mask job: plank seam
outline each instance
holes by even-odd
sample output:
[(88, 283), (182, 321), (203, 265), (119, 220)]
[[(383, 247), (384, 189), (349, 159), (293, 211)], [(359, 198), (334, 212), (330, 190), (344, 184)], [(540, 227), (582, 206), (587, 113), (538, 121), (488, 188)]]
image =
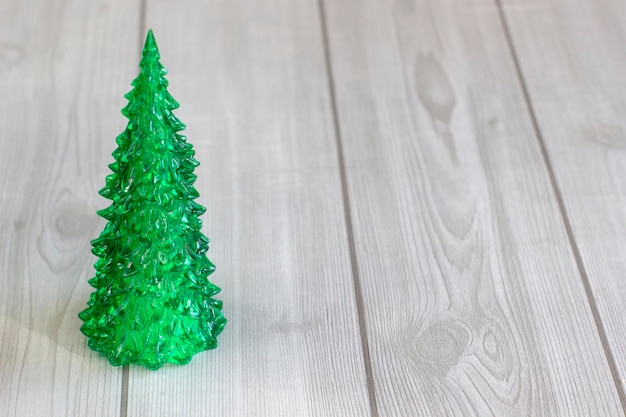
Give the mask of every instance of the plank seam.
[(344, 214), (344, 219), (346, 226), (354, 291), (358, 320), (360, 337), (366, 377), (367, 390), (371, 415), (373, 417), (379, 417), (378, 408), (376, 400), (369, 346), (369, 340), (365, 320), (363, 294), (362, 287), (357, 259), (349, 194), (342, 137), (340, 128), (335, 86), (332, 70), (332, 60), (330, 52), (328, 29), (324, 4), (324, 0), (318, 0), (318, 8), (321, 27), (324, 57), (328, 92), (329, 92), (333, 126), (337, 149)]
[(143, 49), (144, 44), (147, 30), (146, 25), (146, 16), (147, 0), (140, 0), (140, 6), (139, 37), (139, 52), (141, 57)]
[(615, 359), (609, 344), (608, 337), (601, 318), (586, 269), (583, 262), (580, 250), (575, 238), (561, 191), (558, 184), (547, 148), (544, 137), (539, 125), (535, 110), (530, 98), (530, 94), (523, 74), (517, 53), (501, 0), (495, 0), (496, 6), (515, 69), (516, 75), (520, 84), (525, 103), (527, 107), (535, 136), (539, 145), (542, 158), (547, 171), (550, 183), (557, 202), (569, 242), (584, 289), (585, 293), (609, 368), (616, 388), (623, 412), (626, 413), (626, 395), (621, 385)]
[(124, 365), (122, 371), (121, 397), (120, 408), (120, 417), (127, 417), (128, 399), (128, 395), (129, 373), (129, 365)]

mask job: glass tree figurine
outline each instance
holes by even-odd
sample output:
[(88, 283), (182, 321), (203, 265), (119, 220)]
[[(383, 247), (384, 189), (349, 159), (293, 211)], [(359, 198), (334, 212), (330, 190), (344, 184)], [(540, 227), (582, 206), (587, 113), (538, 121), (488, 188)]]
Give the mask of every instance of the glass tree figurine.
[(92, 252), (99, 258), (95, 264), (95, 277), (88, 281), (95, 289), (88, 302), (88, 307), (78, 315), (83, 322), (81, 330), (88, 338), (88, 346), (106, 356), (112, 365), (137, 364), (156, 370), (166, 363), (187, 364), (197, 352), (217, 347), (217, 337), (227, 323), (221, 312), (222, 303), (212, 297), (221, 290), (206, 278), (216, 269), (206, 256), (209, 239), (201, 233), (200, 216), (206, 209), (194, 201), (199, 196), (194, 184), (196, 177), (193, 172), (197, 165), (191, 145), (180, 133), (186, 126), (171, 112), (180, 106), (167, 91), (168, 81), (163, 77), (167, 72), (159, 61), (160, 56), (153, 34), (149, 30), (143, 51), (139, 75), (132, 83), (133, 89), (127, 95), (128, 103), (121, 112), (129, 121), (126, 129), (116, 140), (118, 147), (113, 153), (115, 161), (109, 166), (113, 173), (107, 176), (105, 186), (99, 193), (113, 203), (97, 213), (108, 221), (100, 236), (92, 241)]

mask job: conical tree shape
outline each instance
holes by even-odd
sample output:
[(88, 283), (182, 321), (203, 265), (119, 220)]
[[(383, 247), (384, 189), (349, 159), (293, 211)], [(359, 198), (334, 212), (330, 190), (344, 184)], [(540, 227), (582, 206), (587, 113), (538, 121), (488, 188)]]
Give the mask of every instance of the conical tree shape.
[(84, 322), (80, 330), (88, 337), (88, 347), (105, 355), (113, 366), (134, 363), (156, 370), (168, 362), (179, 364), (187, 364), (195, 353), (218, 346), (216, 337), (227, 323), (221, 312), (222, 302), (211, 298), (221, 290), (206, 278), (216, 269), (206, 256), (209, 239), (202, 234), (200, 216), (206, 209), (194, 201), (199, 195), (193, 185), (196, 178), (193, 172), (197, 164), (192, 147), (179, 132), (186, 126), (171, 113), (179, 105), (166, 90), (168, 83), (164, 76), (167, 72), (159, 62), (160, 55), (151, 30), (143, 50), (139, 76), (132, 82), (133, 90), (124, 96), (130, 101), (121, 113), (129, 119), (127, 128), (117, 139), (118, 148), (112, 153), (116, 161), (109, 166), (114, 173), (106, 177), (106, 185), (99, 193), (113, 202), (109, 207), (97, 213), (109, 221), (99, 237), (92, 241), (92, 252), (99, 258), (95, 264), (96, 275), (88, 282), (96, 289), (91, 295), (87, 308), (78, 315)]

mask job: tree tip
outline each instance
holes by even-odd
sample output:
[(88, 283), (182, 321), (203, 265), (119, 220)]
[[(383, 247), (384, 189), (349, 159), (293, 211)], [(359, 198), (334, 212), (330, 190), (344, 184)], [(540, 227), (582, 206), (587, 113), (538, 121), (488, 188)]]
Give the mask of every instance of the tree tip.
[(147, 35), (143, 50), (143, 56), (147, 56), (146, 55), (151, 52), (154, 53), (155, 51), (158, 56), (158, 49), (153, 33), (152, 29), (149, 29)]

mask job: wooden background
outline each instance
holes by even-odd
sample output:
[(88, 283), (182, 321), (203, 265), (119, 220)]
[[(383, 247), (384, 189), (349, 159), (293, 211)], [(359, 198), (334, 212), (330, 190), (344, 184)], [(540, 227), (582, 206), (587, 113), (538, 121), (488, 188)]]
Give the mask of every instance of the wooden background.
[[(624, 416), (626, 403), (626, 141), (626, 2), (620, 0), (77, 0), (0, 0), (0, 416), (344, 416), (565, 416)], [(88, 299), (94, 260), (88, 243), (105, 225), (95, 212), (108, 203), (96, 193), (104, 184), (116, 138), (127, 122), (119, 113), (136, 72), (146, 29), (153, 27), (170, 80), (170, 92), (183, 105), (177, 112), (202, 164), (197, 170), (205, 233), (213, 239), (209, 255), (218, 267), (211, 279), (223, 289), (224, 312), (229, 320), (218, 349), (197, 355), (188, 367), (167, 366), (156, 372), (133, 366), (116, 369), (87, 348), (77, 315)]]

